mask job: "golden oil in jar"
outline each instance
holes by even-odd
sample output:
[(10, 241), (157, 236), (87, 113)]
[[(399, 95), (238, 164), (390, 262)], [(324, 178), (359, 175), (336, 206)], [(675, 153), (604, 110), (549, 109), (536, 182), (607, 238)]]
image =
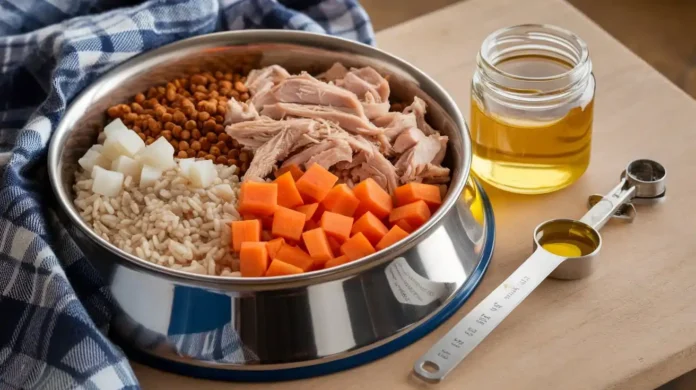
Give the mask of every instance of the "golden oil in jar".
[(493, 34), (484, 42), (478, 57), (477, 68), (472, 84), (470, 127), (472, 140), (472, 168), (478, 177), (496, 187), (512, 192), (531, 194), (552, 192), (572, 184), (585, 172), (590, 160), (595, 85), (586, 46), (573, 34), (551, 26), (526, 25), (504, 29)]

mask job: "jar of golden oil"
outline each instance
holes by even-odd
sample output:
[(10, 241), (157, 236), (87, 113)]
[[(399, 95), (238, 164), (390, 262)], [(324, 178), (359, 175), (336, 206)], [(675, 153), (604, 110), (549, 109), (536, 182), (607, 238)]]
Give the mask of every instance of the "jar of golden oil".
[(473, 77), (471, 92), (471, 116), (470, 121), (473, 150), (472, 169), (481, 179), (494, 186), (511, 192), (533, 194), (552, 192), (570, 185), (585, 172), (590, 159), (595, 83), (587, 45), (573, 33), (548, 25), (521, 25), (499, 30), (485, 39), (477, 57), (477, 67)]

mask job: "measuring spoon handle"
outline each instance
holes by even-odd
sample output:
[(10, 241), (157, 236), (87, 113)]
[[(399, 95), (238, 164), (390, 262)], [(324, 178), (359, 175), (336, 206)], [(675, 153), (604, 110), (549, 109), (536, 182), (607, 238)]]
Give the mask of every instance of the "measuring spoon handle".
[(540, 247), (498, 287), (459, 322), (427, 352), (416, 361), (413, 370), (416, 376), (427, 382), (436, 383), (443, 379), (477, 346), (559, 265), (567, 258), (549, 253)]

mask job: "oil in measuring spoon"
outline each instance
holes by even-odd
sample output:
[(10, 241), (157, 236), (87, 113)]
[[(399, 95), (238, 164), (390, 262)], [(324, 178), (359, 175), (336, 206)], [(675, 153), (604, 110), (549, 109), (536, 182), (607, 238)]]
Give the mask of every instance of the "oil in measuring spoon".
[[(471, 99), (471, 130), (473, 145), (473, 169), (480, 178), (497, 187), (513, 192), (533, 194), (551, 192), (571, 184), (584, 173), (589, 163), (593, 112), (593, 95), (588, 93), (586, 101), (576, 101), (566, 109), (556, 109), (554, 113), (546, 112), (542, 109), (514, 110), (499, 109), (492, 103), (487, 105), (476, 98)], [(555, 58), (529, 55), (510, 58), (495, 64), (495, 68), (510, 75), (528, 80), (536, 78), (551, 78), (561, 76), (574, 68), (571, 64)], [(544, 91), (528, 91), (521, 91), (532, 96), (546, 93)]]
[(568, 231), (564, 229), (563, 230), (546, 232), (543, 237), (539, 240), (539, 244), (547, 251), (556, 255), (569, 258), (589, 255), (597, 249), (598, 244), (592, 236), (589, 236), (575, 229)]

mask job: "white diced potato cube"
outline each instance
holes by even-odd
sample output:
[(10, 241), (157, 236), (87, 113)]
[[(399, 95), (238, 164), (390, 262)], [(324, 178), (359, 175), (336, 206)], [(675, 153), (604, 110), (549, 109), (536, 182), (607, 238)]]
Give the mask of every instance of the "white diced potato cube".
[(217, 171), (212, 161), (208, 160), (203, 160), (201, 161), (197, 161), (190, 167), (189, 172), (189, 178), (193, 185), (200, 188), (205, 188), (209, 187), (217, 176)]
[(106, 139), (103, 145), (102, 154), (103, 156), (111, 161), (118, 157), (120, 154), (119, 148), (115, 138), (111, 137)]
[(188, 158), (184, 159), (180, 159), (178, 162), (182, 175), (188, 177), (190, 172), (190, 167), (195, 163), (196, 159), (194, 158)]
[(104, 157), (98, 152), (90, 149), (86, 152), (84, 156), (78, 160), (78, 164), (86, 171), (91, 172), (94, 166), (100, 166), (105, 168), (109, 168), (110, 161)]
[(134, 180), (139, 180), (140, 175), (141, 171), (141, 164), (137, 161), (127, 156), (120, 156), (112, 162), (111, 166), (111, 170), (123, 173), (124, 175), (133, 177)]
[(142, 168), (140, 178), (140, 188), (142, 189), (154, 186), (159, 179), (162, 175), (162, 170), (156, 168), (145, 164)]
[(119, 172), (115, 172), (104, 169), (97, 166), (93, 171), (93, 180), (92, 191), (98, 194), (111, 197), (117, 196), (120, 192), (124, 181), (124, 175)]
[(103, 145), (99, 144), (95, 144), (90, 147), (90, 151), (91, 150), (101, 153), (103, 150)]
[(235, 197), (234, 191), (229, 184), (219, 184), (214, 186), (211, 190), (213, 194), (219, 197), (227, 202), (233, 201)]
[(100, 132), (97, 139), (97, 144), (98, 144), (102, 147), (106, 139), (106, 135), (104, 132)]
[(162, 170), (166, 170), (174, 167), (176, 164), (173, 157), (174, 153), (174, 148), (163, 136), (143, 149), (139, 154), (138, 158), (143, 165), (147, 165)]
[(135, 131), (129, 131), (125, 133), (119, 134), (121, 147), (128, 153), (127, 156), (132, 158), (141, 150), (145, 147), (145, 143), (138, 135)]
[(129, 130), (124, 124), (121, 120), (120, 118), (117, 118), (104, 127), (104, 133), (107, 138), (111, 138), (114, 134), (118, 132), (129, 131)]

